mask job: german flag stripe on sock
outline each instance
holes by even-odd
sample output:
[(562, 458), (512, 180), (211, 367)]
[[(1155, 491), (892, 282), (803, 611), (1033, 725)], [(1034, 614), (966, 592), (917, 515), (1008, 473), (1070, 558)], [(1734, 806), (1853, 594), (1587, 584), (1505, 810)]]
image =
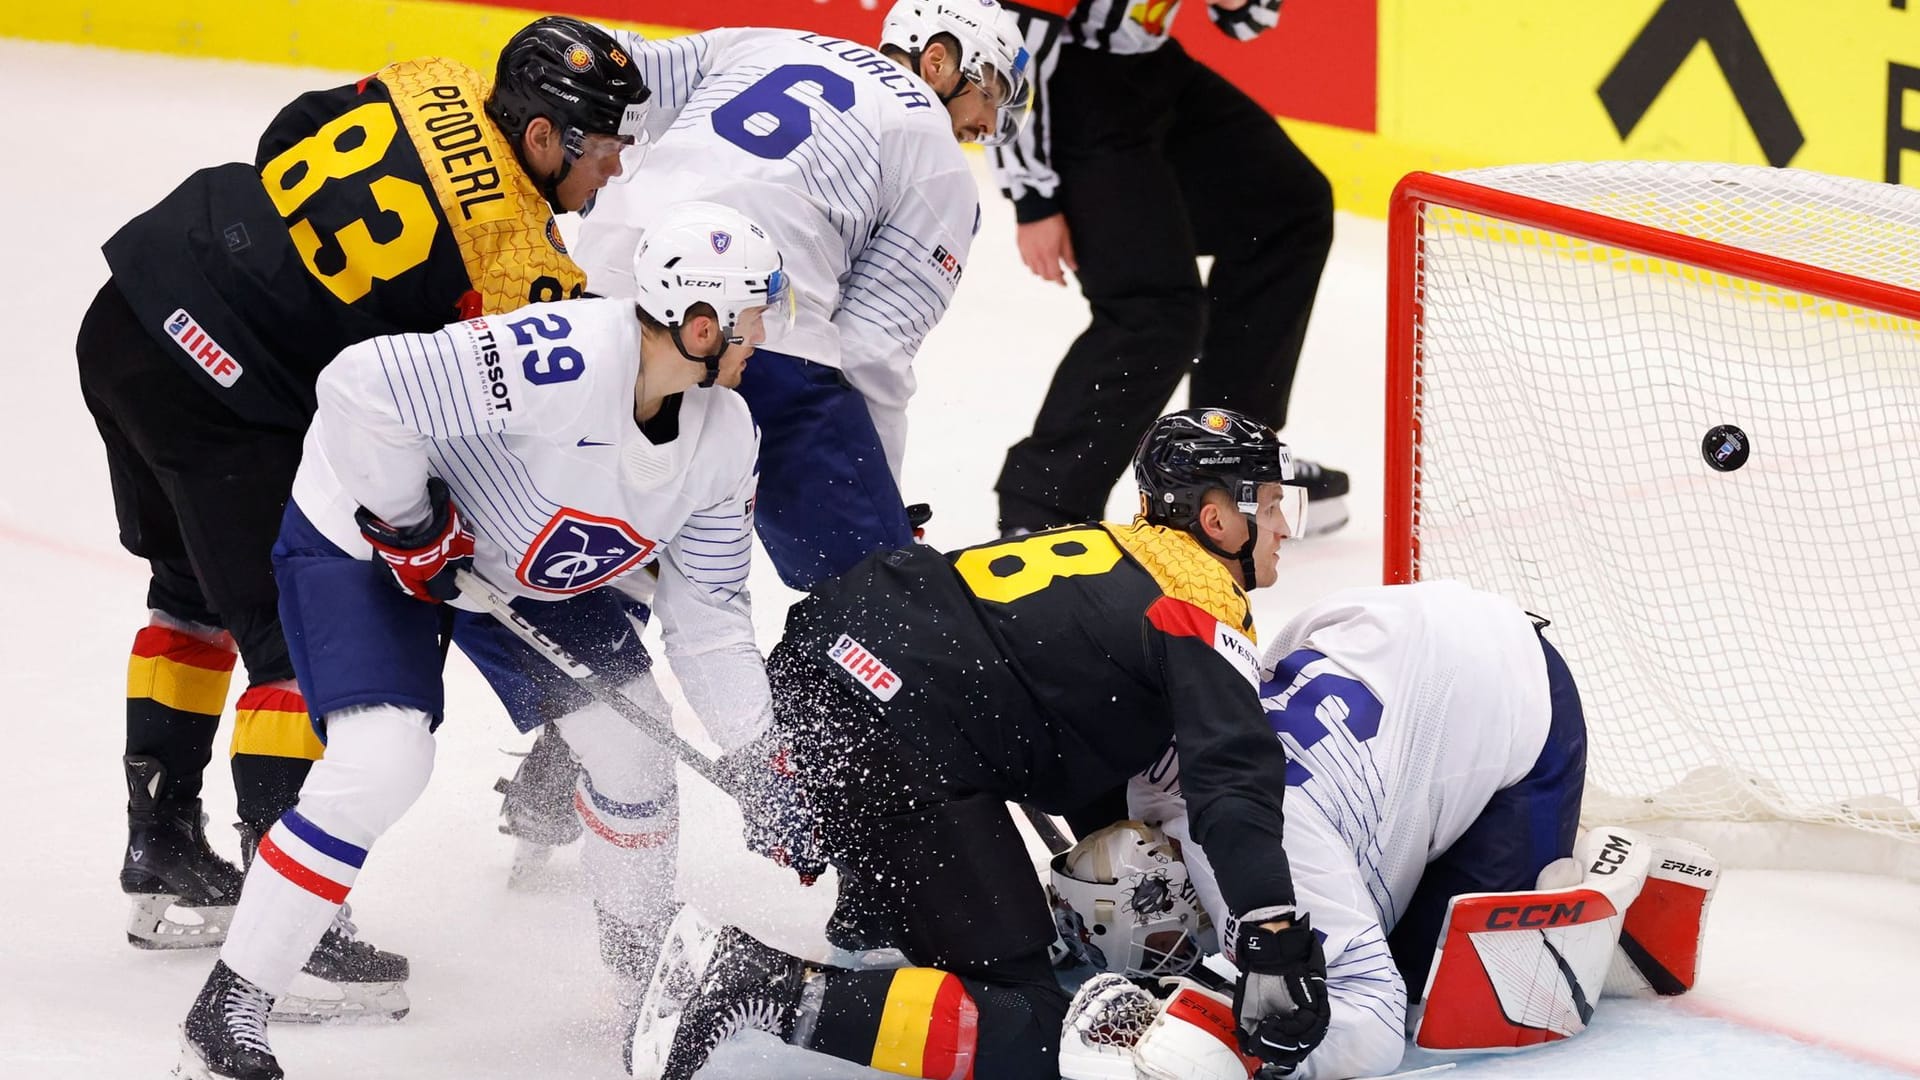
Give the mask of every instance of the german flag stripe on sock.
[(241, 695), (236, 705), (236, 718), (231, 753), (315, 761), (323, 755), (324, 747), (315, 732), (302, 695), (297, 690), (273, 687), (251, 687)]
[(223, 711), (237, 655), (232, 651), (168, 627), (150, 625), (137, 633), (128, 666), (127, 695), (129, 699), (150, 699), (175, 711), (217, 718)]
[(957, 976), (931, 968), (905, 968), (894, 972), (883, 1007), (870, 1064), (874, 1069), (927, 1080), (970, 1080), (977, 1038), (978, 1012), (974, 1002)]
[(258, 855), (270, 867), (290, 882), (332, 903), (344, 902), (366, 857), (366, 850), (327, 833), (294, 810), (289, 810), (260, 841)]

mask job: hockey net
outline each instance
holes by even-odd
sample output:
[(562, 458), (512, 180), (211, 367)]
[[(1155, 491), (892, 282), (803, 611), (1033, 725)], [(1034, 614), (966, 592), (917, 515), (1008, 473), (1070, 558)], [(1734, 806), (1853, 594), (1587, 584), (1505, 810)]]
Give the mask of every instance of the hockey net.
[(1793, 822), (1920, 841), (1920, 191), (1799, 171), (1728, 165), (1617, 163), (1511, 167), (1405, 178), (1391, 210), (1386, 579), (1456, 578), (1507, 595), (1546, 618), (1579, 683), (1590, 729), (1588, 821)]

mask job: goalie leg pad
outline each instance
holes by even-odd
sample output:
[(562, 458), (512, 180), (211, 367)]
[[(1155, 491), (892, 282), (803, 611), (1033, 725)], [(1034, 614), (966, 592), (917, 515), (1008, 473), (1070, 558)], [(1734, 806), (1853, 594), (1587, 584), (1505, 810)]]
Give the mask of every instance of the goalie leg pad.
[(1623, 932), (1606, 983), (1606, 994), (1627, 996), (1676, 995), (1691, 989), (1697, 979), (1708, 905), (1720, 879), (1720, 865), (1712, 854), (1697, 844), (1669, 837), (1648, 837), (1651, 847), (1651, 866), (1644, 886), (1627, 910)]
[(1603, 988), (1628, 907), (1639, 893), (1651, 865), (1651, 843), (1641, 835), (1625, 829), (1595, 829), (1583, 838), (1574, 855), (1585, 871), (1580, 886), (1555, 890), (1461, 895), (1453, 899), (1426, 989), (1427, 1006), (1416, 1031), (1415, 1044), (1428, 1050), (1481, 1052), (1519, 1049), (1562, 1039), (1583, 1031)]

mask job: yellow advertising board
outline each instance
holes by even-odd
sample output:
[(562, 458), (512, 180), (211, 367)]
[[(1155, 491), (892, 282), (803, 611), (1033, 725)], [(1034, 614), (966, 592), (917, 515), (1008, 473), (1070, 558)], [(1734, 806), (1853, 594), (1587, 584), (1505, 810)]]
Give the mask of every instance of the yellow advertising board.
[(1493, 163), (1574, 159), (1695, 159), (1792, 166), (1869, 179), (1920, 182), (1920, 0), (1548, 0), (1381, 0), (1381, 59), (1378, 134), (1388, 141)]

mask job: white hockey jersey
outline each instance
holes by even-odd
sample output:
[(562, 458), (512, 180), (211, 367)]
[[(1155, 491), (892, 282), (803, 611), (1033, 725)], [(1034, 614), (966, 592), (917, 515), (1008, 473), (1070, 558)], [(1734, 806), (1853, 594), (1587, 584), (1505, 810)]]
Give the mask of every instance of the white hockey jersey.
[[(1295, 1076), (1305, 1079), (1383, 1074), (1398, 1066), (1404, 1048), (1407, 993), (1385, 940), (1413, 894), (1427, 863), (1445, 851), (1473, 823), (1494, 793), (1529, 774), (1546, 743), (1551, 707), (1544, 656), (1531, 619), (1509, 600), (1452, 582), (1344, 589), (1306, 608), (1275, 636), (1265, 657), (1261, 694), (1269, 721), (1288, 750), (1284, 838), (1299, 907), (1324, 937), (1333, 1020), (1326, 1038)], [(1176, 762), (1162, 762), (1129, 785), (1130, 812), (1180, 839), (1190, 876), (1215, 925), (1225, 927), (1228, 914), (1203, 851), (1189, 842)]]
[(897, 482), (906, 440), (905, 408), (916, 387), (911, 364), (925, 337), (944, 314), (962, 275), (979, 217), (978, 189), (944, 106), (921, 79), (872, 48), (829, 36), (783, 29), (724, 29), (655, 42), (617, 31), (653, 93), (649, 126), (654, 138), (631, 175), (603, 189), (582, 227), (576, 258), (589, 275), (589, 290), (606, 296), (632, 296), (632, 259), (642, 232), (675, 203), (700, 198), (736, 208), (771, 234), (797, 291), (795, 329), (765, 344), (771, 349), (841, 370), (867, 402)]
[(629, 299), (538, 303), (510, 313), (452, 324), (435, 333), (380, 337), (351, 346), (321, 373), (317, 409), (293, 488), (293, 500), (323, 535), (356, 559), (373, 556), (353, 517), (360, 505), (386, 521), (405, 525), (425, 520), (427, 477), (444, 479), (475, 542), (475, 572), (503, 591), (551, 602), (611, 583), (651, 563), (660, 564), (653, 608), (663, 627), (667, 656), (707, 731), (727, 750), (748, 742), (770, 723), (770, 694), (753, 633), (747, 589), (759, 437), (741, 397), (726, 388), (691, 389), (667, 403), (648, 428), (671, 433), (656, 444), (633, 420), (641, 331)]

